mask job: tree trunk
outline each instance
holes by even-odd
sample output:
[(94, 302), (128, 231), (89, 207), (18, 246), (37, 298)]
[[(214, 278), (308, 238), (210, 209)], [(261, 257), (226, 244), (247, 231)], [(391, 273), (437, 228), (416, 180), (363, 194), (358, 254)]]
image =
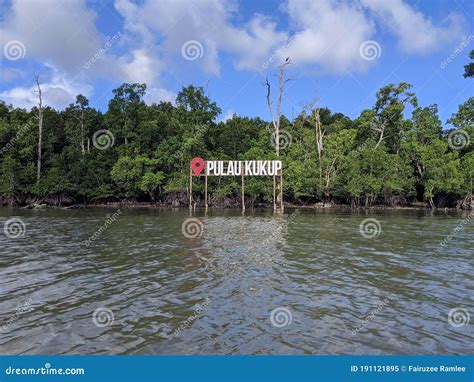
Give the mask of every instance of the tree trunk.
[(432, 209), (436, 209), (436, 207), (433, 200), (433, 197), (430, 197), (429, 200), (430, 208)]
[[(317, 150), (318, 155), (319, 175), (319, 187), (321, 192), (323, 193), (322, 186), (322, 163), (323, 145), (322, 128), (321, 130), (320, 115), (319, 108), (315, 107), (314, 111), (315, 125), (315, 134)], [(324, 196), (323, 199), (324, 201)]]
[(85, 155), (85, 151), (84, 136), (84, 110), (82, 107), (81, 114), (80, 124), (81, 128), (81, 151), (83, 156)]
[(41, 176), (42, 153), (42, 146), (43, 124), (43, 112), (42, 97), (42, 93), (39, 81), (39, 75), (35, 74), (39, 102), (38, 105), (38, 143), (37, 174), (37, 181), (39, 181)]
[(270, 84), (267, 77), (265, 84), (264, 84), (267, 88), (267, 92), (266, 97), (267, 103), (272, 121), (273, 127), (275, 147), (275, 151), (277, 158), (280, 153), (280, 131), (281, 109), (281, 105), (284, 88), (284, 84), (290, 80), (285, 78), (284, 71), (285, 66), (290, 64), (291, 62), (288, 57), (283, 63), (279, 65), (279, 72), (278, 76), (279, 80), (279, 89), (277, 101), (277, 106), (276, 115), (273, 114), (273, 110), (271, 98), (271, 91)]
[(323, 141), (324, 133), (322, 130), (320, 119), (320, 112), (319, 108), (316, 107), (314, 111), (315, 123), (316, 145), (317, 143), (318, 158), (320, 163), (323, 155)]

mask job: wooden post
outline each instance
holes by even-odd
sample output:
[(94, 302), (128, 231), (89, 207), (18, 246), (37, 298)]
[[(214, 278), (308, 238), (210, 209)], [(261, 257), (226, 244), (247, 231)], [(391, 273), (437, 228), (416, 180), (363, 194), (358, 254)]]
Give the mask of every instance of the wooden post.
[(245, 202), (244, 191), (245, 193), (244, 186), (244, 170), (242, 166), (242, 161), (241, 163), (241, 186), (242, 204), (242, 211), (245, 211)]
[(189, 185), (189, 209), (192, 210), (192, 170), (190, 165)]
[(282, 214), (284, 210), (283, 197), (283, 173), (282, 175), (283, 170), (281, 168), (280, 177), (280, 209)]
[(205, 172), (205, 210), (209, 209), (208, 208), (208, 184), (207, 167), (207, 162), (206, 162), (204, 170)]
[(277, 177), (273, 176), (273, 204), (274, 212), (276, 212), (276, 178)]

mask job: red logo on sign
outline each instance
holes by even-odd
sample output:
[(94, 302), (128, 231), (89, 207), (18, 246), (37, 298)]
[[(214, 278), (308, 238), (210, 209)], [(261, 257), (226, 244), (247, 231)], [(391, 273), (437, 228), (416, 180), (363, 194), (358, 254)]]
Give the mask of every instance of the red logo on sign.
[(200, 157), (196, 157), (191, 160), (191, 168), (193, 172), (196, 176), (199, 176), (204, 169), (205, 165), (205, 161), (201, 158)]

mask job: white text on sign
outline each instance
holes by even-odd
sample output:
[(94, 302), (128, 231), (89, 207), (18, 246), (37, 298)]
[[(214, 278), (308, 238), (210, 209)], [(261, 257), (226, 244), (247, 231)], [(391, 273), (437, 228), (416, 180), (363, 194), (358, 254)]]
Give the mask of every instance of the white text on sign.
[(249, 160), (245, 161), (206, 161), (206, 170), (208, 176), (241, 176), (242, 174), (245, 176), (274, 176), (279, 175), (282, 168), (282, 162), (279, 160)]

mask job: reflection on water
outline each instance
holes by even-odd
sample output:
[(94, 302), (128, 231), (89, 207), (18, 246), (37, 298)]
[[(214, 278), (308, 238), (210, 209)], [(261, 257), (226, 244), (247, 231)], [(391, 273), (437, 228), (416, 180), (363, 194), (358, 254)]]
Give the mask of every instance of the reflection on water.
[[(183, 224), (189, 217), (186, 211), (124, 210), (112, 224), (106, 224), (114, 210), (83, 209), (67, 211), (51, 210), (44, 211), (0, 210), (0, 229), (11, 217), (19, 217), (25, 224), (24, 236), (10, 238), (0, 231), (0, 353), (5, 354), (454, 354), (473, 354), (473, 323), (455, 327), (448, 322), (448, 314), (453, 309), (464, 309), (473, 316), (474, 265), (471, 221), (442, 247), (439, 243), (467, 218), (465, 214), (435, 214), (423, 211), (370, 213), (287, 210), (283, 216), (267, 212), (250, 212), (214, 211), (194, 214), (198, 221), (197, 234), (183, 235)], [(366, 217), (380, 221), (381, 231), (374, 238), (365, 238), (359, 231), (360, 224)]]

